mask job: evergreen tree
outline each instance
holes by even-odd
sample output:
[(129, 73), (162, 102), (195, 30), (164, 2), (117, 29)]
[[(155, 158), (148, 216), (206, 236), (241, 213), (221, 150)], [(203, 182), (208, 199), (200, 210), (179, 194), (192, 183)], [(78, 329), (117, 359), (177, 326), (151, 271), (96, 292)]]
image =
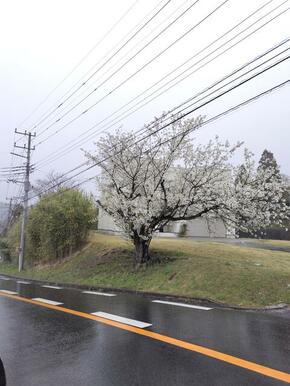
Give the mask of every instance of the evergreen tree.
[(274, 178), (277, 181), (281, 181), (281, 175), (279, 166), (272, 152), (271, 152), (266, 149), (265, 149), (262, 154), (260, 159), (259, 162), (258, 170), (265, 171), (271, 169), (273, 170), (272, 177), (268, 179)]

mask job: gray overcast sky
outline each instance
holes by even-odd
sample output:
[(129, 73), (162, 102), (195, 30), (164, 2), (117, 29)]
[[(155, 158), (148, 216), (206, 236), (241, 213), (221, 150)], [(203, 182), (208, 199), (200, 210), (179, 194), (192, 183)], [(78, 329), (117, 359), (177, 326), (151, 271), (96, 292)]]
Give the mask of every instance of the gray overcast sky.
[[(64, 94), (73, 86), (77, 87), (88, 77), (115, 51), (133, 34), (152, 10), (165, 4), (167, 0), (131, 0), (98, 2), (86, 0), (39, 1), (3, 0), (1, 4), (0, 27), (0, 43), (1, 55), (0, 70), (1, 142), (0, 167), (10, 166), (11, 160), (10, 153), (14, 139), (14, 128), (32, 130), (42, 115), (58, 106)], [(67, 145), (71, 141), (102, 120), (181, 64), (264, 4), (269, 4), (228, 35), (188, 63), (189, 66), (256, 21), (255, 25), (226, 45), (224, 49), (278, 14), (289, 6), (289, 1), (277, 0), (228, 1), (217, 11), (130, 80), (107, 96), (115, 87), (163, 50), (186, 31), (196, 24), (224, 1), (223, 0), (199, 1), (182, 17), (158, 38), (93, 93), (90, 97), (55, 124), (54, 122), (123, 64), (191, 4), (193, 0), (172, 0), (141, 32), (70, 99), (34, 129), (38, 135), (35, 144), (59, 130), (61, 131), (37, 146), (32, 160), (40, 170), (35, 171), (32, 181), (42, 177), (51, 170), (64, 172), (85, 161), (80, 147), (93, 150), (93, 139), (51, 163), (45, 158), (52, 152)], [(205, 127), (196, 134), (197, 141), (203, 143), (216, 134), (233, 142), (241, 139), (259, 157), (264, 147), (273, 151), (284, 173), (290, 175), (289, 145), (290, 133), (289, 85)], [(182, 102), (282, 40), (289, 36), (289, 15), (288, 11), (221, 56), (197, 71), (189, 77), (133, 114), (108, 130), (113, 130), (121, 125), (125, 129), (137, 129), (154, 117)], [(289, 62), (287, 61), (196, 112), (210, 117), (289, 78)], [(80, 65), (27, 120), (23, 121), (70, 72), (75, 66), (132, 5), (130, 12), (101, 42)], [(19, 192), (19, 187), (11, 184), (7, 192), (7, 183), (0, 181), (0, 200)], [(95, 107), (71, 124), (62, 129), (65, 124), (103, 97)], [(13, 157), (12, 162), (15, 166), (23, 160)], [(109, 127), (103, 124), (95, 127), (95, 131)], [(93, 176), (94, 170), (78, 178)], [(275, 11), (259, 21), (258, 20), (276, 7)], [(182, 72), (185, 67), (172, 75), (169, 79)], [(101, 134), (96, 131), (94, 140)], [(194, 67), (196, 69), (207, 60)], [(39, 134), (51, 124), (50, 128)]]

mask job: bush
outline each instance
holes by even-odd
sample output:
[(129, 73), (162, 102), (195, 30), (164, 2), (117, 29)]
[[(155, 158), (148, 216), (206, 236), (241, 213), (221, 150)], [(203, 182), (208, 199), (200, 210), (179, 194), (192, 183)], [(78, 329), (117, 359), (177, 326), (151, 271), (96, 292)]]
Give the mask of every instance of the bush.
[(187, 225), (188, 224), (185, 223), (181, 224), (178, 234), (178, 237), (185, 237), (187, 232)]
[[(90, 198), (80, 191), (72, 189), (64, 189), (57, 192), (46, 194), (29, 210), (25, 254), (27, 262), (34, 263), (62, 258), (70, 255), (86, 241), (89, 230), (94, 226), (96, 219), (96, 209), (93, 202)], [(15, 262), (18, 258), (19, 245), (20, 237), (20, 218), (9, 228), (7, 236), (7, 242), (10, 255)]]
[(0, 238), (0, 260), (5, 261), (10, 261), (10, 256), (8, 242), (6, 238)]
[(20, 218), (19, 218), (11, 225), (7, 233), (7, 242), (10, 256), (13, 261), (16, 262), (18, 258), (19, 249), (20, 237)]
[(57, 192), (48, 194), (42, 197), (36, 205), (29, 211), (28, 232), (28, 237), (29, 253), (32, 260), (36, 260), (59, 259), (70, 255), (86, 241), (89, 230), (92, 228), (96, 218), (96, 210), (92, 200), (80, 191), (72, 189), (64, 189)]

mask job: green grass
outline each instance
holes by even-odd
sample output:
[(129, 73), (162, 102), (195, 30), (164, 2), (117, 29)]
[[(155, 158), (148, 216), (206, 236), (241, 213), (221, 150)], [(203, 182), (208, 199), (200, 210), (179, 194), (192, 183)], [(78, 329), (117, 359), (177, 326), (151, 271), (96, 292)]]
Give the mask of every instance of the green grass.
[(283, 302), (290, 304), (290, 253), (243, 247), (226, 244), (204, 241), (195, 241), (180, 239), (154, 239), (151, 248), (152, 255), (160, 258), (161, 262), (137, 271), (133, 267), (133, 250), (129, 243), (116, 236), (97, 234), (92, 234), (87, 245), (70, 259), (51, 265), (41, 265), (28, 269), (19, 275), (15, 266), (4, 263), (0, 265), (0, 273), (55, 282), (66, 283), (84, 284), (98, 287), (107, 287), (163, 293), (184, 296), (208, 298), (233, 305), (250, 306), (264, 306)]

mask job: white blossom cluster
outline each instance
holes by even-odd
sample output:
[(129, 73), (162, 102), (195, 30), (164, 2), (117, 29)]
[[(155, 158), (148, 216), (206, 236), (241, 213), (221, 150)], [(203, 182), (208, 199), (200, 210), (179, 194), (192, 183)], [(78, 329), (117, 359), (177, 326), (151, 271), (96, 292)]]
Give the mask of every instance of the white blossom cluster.
[(115, 223), (131, 238), (138, 237), (144, 240), (151, 240), (153, 232), (158, 230), (169, 222), (187, 220), (204, 217), (209, 221), (217, 218), (222, 219), (227, 227), (250, 231), (273, 224), (280, 224), (289, 214), (283, 198), (284, 185), (282, 181), (274, 177), (274, 171), (269, 168), (265, 170), (257, 168), (253, 160), (253, 154), (247, 150), (244, 151), (244, 163), (239, 167), (231, 165), (231, 159), (236, 150), (241, 147), (242, 143), (231, 146), (228, 142), (222, 143), (217, 137), (206, 145), (196, 145), (194, 140), (188, 136), (189, 131), (198, 129), (202, 121), (202, 117), (186, 120), (176, 120), (174, 116), (170, 125), (163, 130), (157, 131), (164, 125), (165, 115), (144, 127), (143, 137), (147, 137), (142, 140), (133, 132), (120, 132), (109, 134), (98, 142), (96, 154), (87, 154), (92, 163), (100, 162), (102, 173), (98, 180), (100, 195), (99, 205), (114, 218)]

